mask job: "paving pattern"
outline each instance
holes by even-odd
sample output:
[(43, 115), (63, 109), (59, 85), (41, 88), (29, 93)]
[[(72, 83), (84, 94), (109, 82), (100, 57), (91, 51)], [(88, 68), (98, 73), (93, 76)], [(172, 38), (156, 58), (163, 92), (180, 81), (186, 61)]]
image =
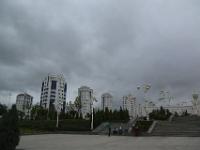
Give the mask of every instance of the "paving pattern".
[(22, 136), (20, 142), (19, 147), (18, 145), (17, 150), (199, 150), (200, 148), (200, 138), (198, 137), (138, 137), (116, 136), (112, 136), (110, 137), (102, 135), (82, 135), (62, 134), (48, 134), (44, 135), (38, 135)]

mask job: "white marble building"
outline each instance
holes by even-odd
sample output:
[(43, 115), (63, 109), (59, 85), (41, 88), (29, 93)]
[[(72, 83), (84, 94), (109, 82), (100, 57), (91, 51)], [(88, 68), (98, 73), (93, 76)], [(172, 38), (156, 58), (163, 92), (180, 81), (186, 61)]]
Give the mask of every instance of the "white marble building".
[(175, 113), (175, 112), (179, 114), (180, 115), (187, 111), (187, 113), (194, 115), (200, 115), (200, 105), (197, 104), (199, 103), (196, 103), (184, 105), (180, 103), (181, 104), (168, 105), (158, 105), (160, 104), (154, 105), (156, 104), (152, 105), (152, 103), (148, 102), (150, 103), (145, 104), (143, 107), (143, 115), (146, 116), (151, 112), (154, 110), (159, 109), (160, 109), (161, 106), (165, 109), (168, 109), (171, 113)]
[[(175, 113), (175, 112), (179, 114), (180, 115), (187, 111), (189, 114), (194, 114), (194, 110), (193, 106), (163, 106), (164, 109), (168, 109), (171, 113)], [(160, 109), (160, 107), (158, 106), (146, 106), (148, 107), (144, 107), (144, 112), (145, 110), (146, 115), (153, 111), (153, 110)]]

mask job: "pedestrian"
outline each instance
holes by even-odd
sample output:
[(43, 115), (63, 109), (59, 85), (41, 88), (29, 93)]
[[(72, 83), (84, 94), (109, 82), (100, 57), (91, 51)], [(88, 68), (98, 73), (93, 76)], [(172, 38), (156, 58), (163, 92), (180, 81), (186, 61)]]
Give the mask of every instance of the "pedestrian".
[(120, 125), (119, 130), (119, 134), (122, 135), (122, 127)]
[(108, 127), (108, 135), (110, 138), (111, 134), (111, 126), (109, 122)]

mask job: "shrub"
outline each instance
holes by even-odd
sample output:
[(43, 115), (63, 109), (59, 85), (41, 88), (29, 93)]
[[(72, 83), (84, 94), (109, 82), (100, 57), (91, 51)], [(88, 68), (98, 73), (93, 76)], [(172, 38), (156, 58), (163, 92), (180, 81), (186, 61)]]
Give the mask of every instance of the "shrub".
[(163, 107), (162, 107), (158, 110), (154, 110), (149, 114), (149, 118), (155, 120), (166, 120), (170, 117), (171, 113), (171, 111), (170, 113), (168, 109), (163, 109)]
[(143, 120), (141, 121), (137, 121), (135, 125), (135, 127), (137, 127), (141, 130), (139, 131), (146, 132), (147, 131), (153, 122), (154, 121), (147, 121)]
[(176, 111), (175, 113), (175, 117), (178, 117), (179, 115)]
[(180, 116), (189, 116), (189, 113), (187, 111), (187, 110), (181, 113), (183, 114)]
[(3, 150), (15, 150), (15, 149), (18, 144), (20, 139), (19, 134), (20, 136), (18, 125), (18, 116), (17, 112), (16, 107), (17, 106), (13, 105), (11, 110), (9, 110), (9, 112), (4, 114), (0, 122), (0, 149)]

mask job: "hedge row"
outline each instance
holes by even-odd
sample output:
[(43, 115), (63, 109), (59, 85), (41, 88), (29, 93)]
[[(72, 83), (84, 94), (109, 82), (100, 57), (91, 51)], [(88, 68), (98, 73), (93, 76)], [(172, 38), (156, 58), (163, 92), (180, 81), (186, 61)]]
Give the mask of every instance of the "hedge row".
[(58, 130), (65, 131), (89, 131), (90, 129), (90, 121), (86, 120), (76, 120), (71, 119), (67, 120), (60, 120), (59, 123), (59, 128), (56, 128), (56, 120), (24, 120), (19, 122), (19, 125), (21, 129), (28, 129), (42, 131), (54, 131)]

